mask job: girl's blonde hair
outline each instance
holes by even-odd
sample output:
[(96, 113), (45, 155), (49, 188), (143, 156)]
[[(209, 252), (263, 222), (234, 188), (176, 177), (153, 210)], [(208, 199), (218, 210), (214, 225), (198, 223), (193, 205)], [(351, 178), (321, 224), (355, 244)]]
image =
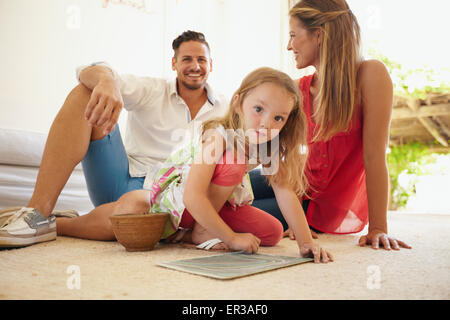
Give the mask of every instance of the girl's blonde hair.
[(320, 30), (322, 35), (322, 41), (320, 49), (320, 64), (318, 74), (320, 89), (316, 98), (317, 106), (313, 116), (319, 126), (318, 130), (314, 134), (313, 140), (328, 140), (335, 134), (349, 129), (354, 111), (357, 92), (357, 74), (358, 64), (361, 60), (360, 49), (360, 28), (356, 18), (351, 11), (345, 0), (301, 0), (289, 12), (290, 17), (298, 18), (308, 31)]
[[(267, 67), (263, 67), (255, 70), (246, 76), (233, 96), (228, 113), (223, 118), (206, 121), (203, 125), (203, 133), (218, 126), (222, 126), (226, 129), (232, 129), (235, 133), (239, 130), (244, 130), (244, 126), (242, 114), (242, 104), (246, 96), (251, 90), (264, 83), (271, 83), (285, 89), (292, 99), (293, 103), (293, 107), (283, 128), (280, 130), (278, 140), (278, 148), (271, 150), (269, 141), (268, 151), (271, 152), (270, 156), (274, 161), (278, 161), (278, 170), (272, 175), (266, 176), (270, 183), (290, 186), (300, 196), (304, 194), (307, 187), (307, 181), (304, 173), (307, 155), (306, 148), (306, 117), (302, 107), (302, 102), (301, 95), (296, 85), (288, 75), (280, 71)], [(277, 159), (272, 158), (277, 155)]]

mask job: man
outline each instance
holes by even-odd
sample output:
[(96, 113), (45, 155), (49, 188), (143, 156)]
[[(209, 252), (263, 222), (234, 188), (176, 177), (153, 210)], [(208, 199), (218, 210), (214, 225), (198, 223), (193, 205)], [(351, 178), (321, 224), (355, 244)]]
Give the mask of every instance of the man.
[[(143, 188), (146, 176), (151, 181), (152, 169), (167, 158), (179, 140), (171, 138), (175, 129), (188, 129), (192, 120), (201, 121), (224, 114), (229, 105), (223, 96), (215, 95), (207, 83), (208, 76), (212, 68), (209, 46), (202, 33), (187, 30), (173, 41), (174, 56), (172, 60), (172, 68), (177, 74), (176, 80), (172, 81), (161, 79), (128, 75), (120, 76), (105, 63), (97, 63), (76, 69), (80, 84), (71, 91), (51, 126), (45, 148), (33, 195), (26, 207), (7, 212), (8, 220), (0, 226), (0, 247), (17, 247), (56, 239), (56, 218), (52, 211), (60, 193), (76, 165), (81, 161), (91, 200), (95, 206), (115, 201), (123, 194), (129, 191)], [(122, 107), (128, 111), (127, 133), (124, 147), (117, 123)], [(77, 218), (82, 228), (85, 215)], [(90, 221), (90, 227), (95, 227), (95, 221)]]

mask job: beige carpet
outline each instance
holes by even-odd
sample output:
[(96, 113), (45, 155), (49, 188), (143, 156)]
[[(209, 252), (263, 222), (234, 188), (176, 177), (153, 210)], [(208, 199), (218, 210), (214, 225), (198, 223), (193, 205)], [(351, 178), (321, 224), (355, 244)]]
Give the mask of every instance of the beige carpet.
[[(320, 235), (320, 241), (335, 257), (335, 263), (318, 265), (308, 263), (232, 280), (217, 280), (155, 266), (159, 262), (217, 254), (203, 251), (182, 248), (177, 245), (158, 245), (154, 251), (137, 253), (127, 252), (118, 242), (100, 242), (61, 237), (54, 241), (25, 248), (0, 251), (0, 299), (190, 299), (194, 300), (215, 299), (223, 300), (256, 299), (450, 299), (450, 215), (425, 215), (398, 213), (389, 213), (389, 225), (391, 234), (413, 246), (412, 250), (404, 249), (398, 252), (357, 247), (358, 235)], [(261, 253), (297, 256), (298, 250), (295, 242), (285, 238), (276, 247), (260, 248)], [(79, 290), (75, 278), (79, 270)]]

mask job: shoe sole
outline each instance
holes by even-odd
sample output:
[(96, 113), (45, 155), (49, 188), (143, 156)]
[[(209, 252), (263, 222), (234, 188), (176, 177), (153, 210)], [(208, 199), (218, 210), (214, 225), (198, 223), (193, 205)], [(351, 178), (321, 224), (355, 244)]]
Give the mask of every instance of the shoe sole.
[(0, 237), (0, 248), (22, 247), (44, 242), (55, 240), (57, 235), (55, 231), (38, 236), (29, 238), (9, 237)]

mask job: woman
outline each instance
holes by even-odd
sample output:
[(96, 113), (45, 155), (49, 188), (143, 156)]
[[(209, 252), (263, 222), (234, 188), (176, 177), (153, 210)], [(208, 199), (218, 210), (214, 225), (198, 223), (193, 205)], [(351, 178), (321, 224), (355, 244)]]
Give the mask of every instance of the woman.
[[(303, 198), (303, 207), (312, 230), (329, 233), (343, 234), (360, 232), (368, 222), (368, 234), (361, 237), (359, 241), (360, 246), (371, 245), (376, 250), (380, 245), (387, 250), (412, 247), (388, 235), (387, 224), (388, 190), (388, 172), (386, 160), (393, 95), (392, 81), (384, 65), (376, 60), (362, 60), (360, 53), (360, 30), (357, 20), (344, 0), (302, 0), (290, 10), (290, 38), (287, 50), (293, 51), (298, 70), (314, 65), (316, 72), (312, 75), (306, 76), (296, 81), (303, 96), (303, 102), (308, 121), (308, 157), (306, 173), (310, 186), (307, 198)], [(255, 197), (253, 205), (276, 216), (285, 225), (276, 202), (272, 198), (274, 194), (259, 171), (252, 171), (251, 176)], [(311, 231), (316, 239), (317, 234)]]

